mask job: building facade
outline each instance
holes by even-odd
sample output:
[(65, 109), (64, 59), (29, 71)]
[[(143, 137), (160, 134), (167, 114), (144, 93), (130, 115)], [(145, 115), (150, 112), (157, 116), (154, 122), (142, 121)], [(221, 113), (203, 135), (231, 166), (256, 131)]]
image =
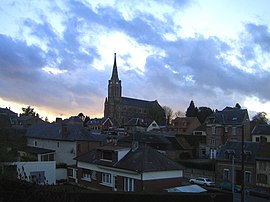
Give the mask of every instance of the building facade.
[(104, 116), (105, 118), (109, 117), (117, 120), (120, 125), (127, 123), (130, 119), (135, 118), (141, 118), (150, 123), (154, 120), (159, 124), (165, 124), (165, 113), (163, 109), (159, 104), (157, 100), (153, 101), (142, 100), (131, 98), (126, 97), (122, 97), (122, 88), (121, 81), (118, 76), (118, 73), (116, 59), (116, 53), (114, 56), (114, 62), (112, 74), (111, 78), (108, 84), (108, 97), (105, 98), (104, 109)]

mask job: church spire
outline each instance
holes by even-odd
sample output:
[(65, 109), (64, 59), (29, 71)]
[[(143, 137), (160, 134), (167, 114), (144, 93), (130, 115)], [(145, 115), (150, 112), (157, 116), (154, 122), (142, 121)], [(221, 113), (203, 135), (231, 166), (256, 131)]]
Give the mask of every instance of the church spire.
[(121, 84), (121, 80), (119, 80), (117, 68), (116, 57), (116, 53), (114, 53), (114, 62), (112, 74), (110, 81), (109, 79), (108, 92), (108, 98), (119, 98), (121, 97), (122, 89)]
[(112, 74), (111, 80), (115, 81), (119, 81), (117, 68), (116, 57), (116, 53), (114, 53), (114, 62)]

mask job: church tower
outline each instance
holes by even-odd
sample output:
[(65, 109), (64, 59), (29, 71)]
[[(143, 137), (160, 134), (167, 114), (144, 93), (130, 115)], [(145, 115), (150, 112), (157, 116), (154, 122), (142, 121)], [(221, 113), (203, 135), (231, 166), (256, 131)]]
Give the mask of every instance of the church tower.
[(121, 80), (119, 80), (117, 68), (116, 57), (116, 53), (114, 53), (114, 62), (112, 74), (110, 81), (109, 79), (108, 90), (108, 99), (113, 98), (120, 98), (121, 96), (122, 89), (121, 84)]
[(120, 115), (119, 106), (121, 100), (122, 92), (121, 80), (119, 80), (117, 66), (116, 57), (116, 53), (114, 53), (114, 62), (112, 74), (111, 78), (108, 82), (108, 97), (106, 97), (104, 105), (104, 117), (108, 117), (116, 119), (119, 118)]

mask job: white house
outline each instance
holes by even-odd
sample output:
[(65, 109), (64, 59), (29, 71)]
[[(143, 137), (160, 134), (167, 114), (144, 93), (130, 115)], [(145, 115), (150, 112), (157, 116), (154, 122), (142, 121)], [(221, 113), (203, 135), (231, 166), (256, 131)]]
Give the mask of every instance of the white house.
[(16, 165), (17, 169), (17, 177), (18, 179), (27, 181), (32, 182), (37, 184), (41, 184), (45, 185), (46, 184), (51, 185), (56, 184), (56, 162), (54, 161), (48, 161), (44, 162), (40, 161), (37, 161), (33, 162), (15, 162), (11, 164)]

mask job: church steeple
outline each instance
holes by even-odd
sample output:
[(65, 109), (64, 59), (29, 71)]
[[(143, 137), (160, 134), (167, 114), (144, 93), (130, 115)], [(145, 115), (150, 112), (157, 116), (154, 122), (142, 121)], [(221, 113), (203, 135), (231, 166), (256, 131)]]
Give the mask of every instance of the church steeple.
[(114, 62), (112, 74), (110, 81), (109, 79), (108, 90), (108, 98), (120, 98), (121, 96), (121, 80), (119, 80), (117, 68), (116, 55), (116, 53), (114, 53)]
[(118, 81), (119, 81), (117, 67), (116, 57), (116, 53), (114, 53), (114, 62), (112, 74), (111, 80)]

